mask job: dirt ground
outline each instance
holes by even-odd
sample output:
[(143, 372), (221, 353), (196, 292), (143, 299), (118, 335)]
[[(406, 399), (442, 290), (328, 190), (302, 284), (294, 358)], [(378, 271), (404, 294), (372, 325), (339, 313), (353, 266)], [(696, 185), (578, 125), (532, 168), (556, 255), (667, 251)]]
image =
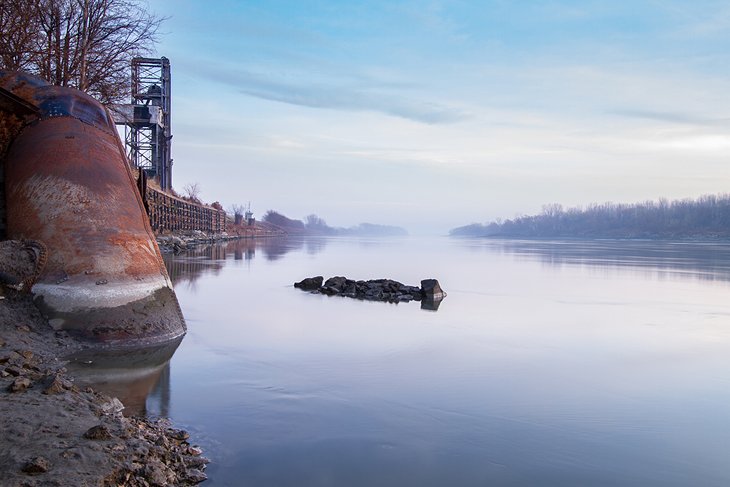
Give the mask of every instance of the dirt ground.
[(87, 388), (80, 390), (66, 370), (62, 358), (83, 346), (62, 332), (53, 331), (33, 303), (31, 295), (3, 287), (0, 302), (0, 447), (0, 486), (135, 486), (194, 485), (205, 480), (204, 470), (208, 460), (201, 456), (201, 449), (190, 444), (186, 432), (175, 429), (166, 421), (153, 422), (142, 418), (125, 418), (121, 413), (123, 406), (120, 401)]

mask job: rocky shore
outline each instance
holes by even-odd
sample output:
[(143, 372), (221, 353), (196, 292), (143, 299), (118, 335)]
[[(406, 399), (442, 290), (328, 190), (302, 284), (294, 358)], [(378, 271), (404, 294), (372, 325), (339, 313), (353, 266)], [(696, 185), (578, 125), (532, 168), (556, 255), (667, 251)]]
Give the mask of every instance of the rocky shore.
[(213, 233), (206, 233), (199, 230), (189, 231), (183, 231), (158, 235), (156, 239), (161, 252), (178, 254), (198, 245), (210, 244), (220, 242), (239, 239), (281, 237), (287, 235), (284, 231), (278, 227), (261, 222), (256, 222), (250, 225), (245, 224), (237, 225), (229, 223), (229, 231), (215, 234)]
[(193, 232), (165, 235), (158, 235), (156, 239), (162, 254), (171, 253), (178, 254), (198, 245), (213, 243), (236, 239), (241, 237), (235, 235), (230, 235), (226, 233), (214, 234), (207, 234), (201, 231), (191, 231)]
[(395, 303), (415, 301), (427, 301), (436, 302), (442, 300), (446, 295), (441, 288), (439, 282), (435, 279), (422, 279), (420, 287), (408, 285), (390, 279), (360, 280), (354, 280), (339, 276), (332, 277), (326, 280), (321, 275), (304, 279), (295, 283), (294, 287), (317, 294), (323, 294), (331, 296), (336, 295), (363, 300)]
[(201, 449), (191, 444), (187, 432), (173, 428), (166, 420), (153, 421), (143, 418), (122, 416), (123, 405), (118, 399), (106, 396), (88, 388), (79, 388), (65, 368), (63, 358), (83, 347), (64, 332), (54, 331), (33, 304), (31, 296), (5, 287), (0, 298), (0, 429), (3, 433), (0, 442), (0, 486), (135, 486), (194, 485), (206, 479), (204, 470), (208, 460), (201, 456)]

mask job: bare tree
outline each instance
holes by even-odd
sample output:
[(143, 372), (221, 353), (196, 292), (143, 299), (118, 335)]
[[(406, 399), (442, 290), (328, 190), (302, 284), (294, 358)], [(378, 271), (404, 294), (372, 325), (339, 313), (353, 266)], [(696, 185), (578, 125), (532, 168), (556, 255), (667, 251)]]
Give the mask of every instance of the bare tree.
[(229, 212), (234, 215), (234, 224), (239, 225), (241, 224), (243, 219), (244, 213), (246, 209), (244, 205), (238, 204), (231, 204)]
[(200, 198), (201, 190), (199, 183), (195, 182), (196, 183), (189, 183), (184, 186), (183, 189), (184, 196), (191, 201), (196, 203), (201, 204)]
[(164, 19), (148, 12), (142, 0), (0, 0), (0, 68), (13, 70), (24, 69), (43, 78), (56, 85), (74, 87), (89, 93), (105, 104), (123, 100), (130, 94), (129, 68), (132, 57), (149, 54), (158, 38), (158, 30)]
[(38, 25), (37, 20), (27, 9), (27, 0), (0, 0), (0, 64), (4, 69), (15, 70), (22, 70), (31, 69), (37, 43), (37, 31)]

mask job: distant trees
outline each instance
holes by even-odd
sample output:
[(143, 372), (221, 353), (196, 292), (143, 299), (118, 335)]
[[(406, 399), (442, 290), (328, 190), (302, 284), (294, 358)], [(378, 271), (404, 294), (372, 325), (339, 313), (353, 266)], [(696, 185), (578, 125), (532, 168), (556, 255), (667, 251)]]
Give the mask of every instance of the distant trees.
[(305, 227), (308, 233), (312, 234), (323, 235), (330, 235), (335, 233), (337, 231), (333, 228), (328, 226), (325, 220), (319, 217), (315, 214), (309, 214), (305, 219)]
[(305, 217), (305, 226), (314, 228), (319, 227), (327, 227), (326, 221), (321, 218), (315, 214), (311, 214)]
[(347, 228), (333, 227), (327, 225), (326, 221), (315, 214), (311, 214), (305, 217), (304, 221), (290, 219), (276, 211), (270, 210), (263, 216), (263, 221), (276, 225), (290, 232), (311, 235), (319, 235), (366, 236), (376, 237), (395, 236), (404, 236), (408, 234), (406, 230), (400, 227), (374, 224), (368, 223), (362, 223), (354, 227)]
[(300, 220), (293, 220), (273, 210), (269, 210), (263, 217), (263, 221), (280, 227), (288, 231), (292, 231), (300, 233), (305, 233), (305, 228), (304, 223)]
[(619, 238), (730, 238), (730, 194), (718, 195), (705, 195), (695, 200), (691, 199), (672, 201), (665, 199), (634, 204), (617, 204), (613, 203), (593, 204), (584, 209), (578, 208), (563, 209), (561, 205), (544, 205), (542, 214), (483, 224), (476, 223), (451, 230), (450, 236), (548, 237)]
[(158, 38), (158, 30), (164, 19), (149, 12), (146, 7), (146, 3), (140, 0), (0, 0), (0, 68), (11, 70), (26, 70), (45, 79), (55, 85), (73, 87), (89, 93), (103, 103), (108, 104), (120, 101), (128, 97), (131, 85), (129, 79), (130, 62), (133, 57), (151, 53)]

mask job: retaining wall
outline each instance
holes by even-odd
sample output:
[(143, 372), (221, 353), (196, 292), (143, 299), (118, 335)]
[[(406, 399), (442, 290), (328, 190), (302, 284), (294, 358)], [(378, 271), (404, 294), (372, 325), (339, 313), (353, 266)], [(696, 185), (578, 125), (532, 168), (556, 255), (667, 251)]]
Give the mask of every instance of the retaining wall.
[(226, 231), (226, 216), (225, 211), (205, 206), (199, 205), (171, 195), (148, 185), (144, 172), (140, 170), (141, 174), (138, 180), (138, 187), (153, 230), (158, 233), (162, 233), (166, 231), (183, 232), (201, 231), (210, 234), (219, 234)]

